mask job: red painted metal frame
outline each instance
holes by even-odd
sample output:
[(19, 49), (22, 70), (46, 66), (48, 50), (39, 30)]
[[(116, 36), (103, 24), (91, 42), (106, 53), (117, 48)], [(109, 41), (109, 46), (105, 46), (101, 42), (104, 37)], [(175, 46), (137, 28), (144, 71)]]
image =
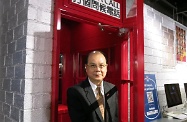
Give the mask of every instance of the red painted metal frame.
[(143, 13), (143, 0), (137, 0), (137, 9), (136, 26), (136, 31), (134, 35), (135, 40), (136, 40), (133, 47), (134, 47), (134, 67), (134, 75), (133, 73), (134, 79), (134, 86), (133, 90), (134, 92), (133, 96), (134, 100), (133, 105), (134, 105), (133, 110), (134, 110), (133, 117), (133, 122), (144, 122), (144, 30)]
[(127, 59), (128, 55), (128, 41), (126, 40), (127, 41), (123, 40), (125, 41), (121, 44), (121, 57), (120, 55), (121, 59), (121, 77), (120, 92), (120, 102), (119, 100), (120, 106), (120, 120), (121, 118), (120, 122), (128, 122), (128, 104), (129, 106), (128, 98), (129, 100), (128, 91), (128, 79), (127, 81), (128, 77), (128, 57)]
[(135, 100), (133, 96), (134, 92), (134, 88), (133, 90), (134, 84), (133, 85), (134, 81), (134, 63), (135, 65), (134, 56), (135, 58), (134, 53), (134, 47), (133, 49), (134, 45), (133, 41), (134, 43), (133, 32), (132, 30), (130, 33), (130, 82), (131, 80), (130, 85), (130, 109), (131, 107), (130, 112), (130, 121), (133, 122), (134, 122), (134, 115), (132, 114), (136, 113), (134, 111), (134, 100)]
[(58, 82), (57, 82), (59, 79), (58, 73), (59, 67), (59, 56), (60, 52), (58, 51), (60, 51), (59, 46), (59, 40), (57, 36), (59, 30), (58, 30), (60, 25), (57, 24), (60, 24), (61, 19), (60, 10), (58, 5), (60, 0), (55, 0), (54, 3), (54, 18), (53, 35), (53, 45), (52, 62), (52, 90), (51, 95), (52, 93), (51, 100), (51, 122), (57, 122), (58, 120)]
[(133, 30), (130, 34), (130, 64), (130, 82), (131, 80), (130, 87), (130, 121), (133, 122), (144, 122), (144, 34), (143, 10), (143, 0), (137, 0), (137, 16), (133, 19), (135, 19), (134, 24), (135, 22), (135, 27), (134, 25)]
[[(128, 73), (127, 75), (128, 69), (128, 60), (124, 58), (128, 58), (128, 44), (127, 40), (123, 40), (125, 41), (121, 44), (121, 74), (120, 97), (120, 118), (121, 118), (120, 122), (127, 122), (128, 120), (128, 112), (130, 112), (130, 122), (144, 122), (144, 42), (143, 15), (143, 0), (137, 0), (137, 16), (131, 18), (127, 18), (123, 19), (124, 22), (122, 26), (126, 28), (129, 28), (130, 36), (130, 78), (128, 78)], [(85, 22), (84, 18), (78, 18), (74, 17), (71, 15), (66, 14), (66, 12), (62, 13), (61, 13), (60, 9), (62, 4), (62, 0), (55, 0), (54, 17), (54, 29), (53, 27), (54, 33), (53, 48), (52, 81), (52, 90), (51, 117), (51, 122), (57, 122), (58, 120), (58, 73), (59, 63), (58, 65), (60, 52), (59, 46), (58, 31), (57, 27), (59, 23), (60, 25), (61, 19), (61, 14), (67, 18), (73, 18), (78, 21), (83, 21)], [(130, 82), (130, 111), (128, 111), (128, 107), (127, 106), (129, 105), (128, 100), (128, 85)]]

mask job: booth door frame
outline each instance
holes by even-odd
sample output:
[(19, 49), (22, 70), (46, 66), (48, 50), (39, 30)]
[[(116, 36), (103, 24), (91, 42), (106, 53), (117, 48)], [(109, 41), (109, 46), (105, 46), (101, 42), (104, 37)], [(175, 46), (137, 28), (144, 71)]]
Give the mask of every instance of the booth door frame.
[[(121, 114), (121, 116), (128, 114), (125, 112), (130, 112), (130, 118), (130, 122), (144, 122), (144, 44), (143, 13), (143, 0), (134, 0), (138, 3), (137, 4), (136, 10), (137, 14), (135, 17), (125, 19), (124, 22), (124, 27), (127, 27), (131, 29), (130, 34), (130, 52), (127, 51), (129, 50), (123, 50), (123, 49), (125, 48), (120, 48), (124, 51), (122, 52), (123, 56), (121, 57), (125, 57), (124, 55), (130, 55), (130, 78), (129, 76), (125, 76), (120, 79), (122, 79), (122, 83), (121, 88), (123, 89), (123, 93), (128, 91), (124, 91), (128, 86), (127, 84), (130, 83), (130, 107), (130, 111), (125, 110), (119, 114)], [(57, 88), (58, 84), (57, 80), (58, 82), (59, 55), (60, 54), (58, 34), (60, 27), (61, 16), (61, 12), (59, 4), (58, 4), (60, 0), (55, 0), (54, 19), (54, 32), (53, 49), (53, 53), (52, 74), (52, 93), (51, 91), (52, 96), (51, 101), (52, 99), (51, 106), (51, 122), (57, 122), (58, 110), (58, 90)], [(122, 101), (121, 104), (127, 104), (128, 106), (128, 100), (129, 96), (126, 94), (123, 95), (121, 94), (125, 101)], [(129, 120), (126, 115), (126, 117), (120, 122), (126, 122), (127, 118)], [(126, 44), (122, 45), (123, 46), (128, 46), (127, 42)], [(126, 69), (124, 68), (121, 73), (123, 73)], [(123, 64), (128, 64), (128, 62), (123, 62)], [(121, 60), (123, 61), (123, 58)]]

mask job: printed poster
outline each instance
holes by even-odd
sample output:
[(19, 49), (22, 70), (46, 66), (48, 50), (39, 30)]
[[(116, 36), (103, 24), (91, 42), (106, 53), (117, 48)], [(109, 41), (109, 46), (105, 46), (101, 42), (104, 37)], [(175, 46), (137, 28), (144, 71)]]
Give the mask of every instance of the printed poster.
[(177, 59), (179, 61), (186, 62), (186, 31), (183, 29), (177, 26), (176, 27), (176, 45)]
[(157, 89), (155, 75), (153, 74), (145, 74), (144, 77), (144, 97), (145, 105), (144, 109), (145, 108), (144, 112), (145, 118), (145, 122), (151, 122), (153, 120), (160, 119), (161, 117), (161, 113), (159, 103), (157, 91)]

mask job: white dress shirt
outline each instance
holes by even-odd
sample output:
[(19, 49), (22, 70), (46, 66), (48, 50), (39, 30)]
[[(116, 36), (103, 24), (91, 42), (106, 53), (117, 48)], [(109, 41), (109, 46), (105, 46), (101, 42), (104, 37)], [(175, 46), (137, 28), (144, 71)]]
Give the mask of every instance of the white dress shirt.
[[(89, 77), (88, 79), (90, 84), (96, 98), (96, 96), (98, 91), (96, 90), (97, 86), (98, 85), (96, 85), (90, 81)], [(104, 99), (105, 97), (104, 98), (104, 93), (103, 80), (101, 83), (101, 93), (103, 96)]]

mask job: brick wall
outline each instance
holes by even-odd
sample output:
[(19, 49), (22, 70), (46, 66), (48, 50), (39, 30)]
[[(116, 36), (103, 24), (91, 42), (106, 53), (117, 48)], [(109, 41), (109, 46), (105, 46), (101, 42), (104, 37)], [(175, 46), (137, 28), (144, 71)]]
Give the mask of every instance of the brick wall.
[(50, 115), (51, 93), (51, 73), (52, 55), (52, 51), (53, 21), (53, 0), (45, 0), (45, 2), (40, 0), (31, 0), (29, 1), (28, 12), (28, 18), (27, 33), (26, 54), (26, 62), (25, 71), (26, 69), (25, 78), (25, 102), (24, 106), (25, 108), (24, 115), (24, 119), (25, 121), (34, 122), (38, 121), (39, 122), (46, 122), (50, 121)]
[(23, 121), (24, 98), (25, 84), (25, 68), (26, 50), (27, 20), (27, 11), (28, 1), (24, 0), (1, 0), (2, 5), (1, 10), (1, 23), (2, 21), (1, 28), (1, 32), (0, 59), (1, 60), (0, 65), (0, 85), (1, 83), (0, 92), (0, 119), (2, 122), (7, 121), (12, 121), (19, 122)]
[[(164, 88), (164, 84), (173, 83), (179, 83), (180, 85), (182, 95), (183, 103), (186, 99), (186, 97), (184, 91), (184, 87), (183, 83), (187, 81), (187, 75), (184, 73), (187, 72), (187, 63), (183, 62), (179, 62), (176, 60), (175, 41), (175, 32), (176, 34), (175, 27), (177, 25), (179, 25), (187, 30), (184, 26), (180, 24), (175, 22), (173, 19), (166, 16), (157, 11), (150, 7), (144, 4), (144, 45), (144, 54), (145, 70), (145, 74), (155, 74), (159, 99), (160, 106), (162, 107), (167, 105), (166, 100), (166, 98)], [(179, 109), (181, 109), (180, 106)]]
[(0, 0), (0, 66), (0, 122), (45, 122), (50, 121), (50, 113), (51, 91), (51, 80), (52, 48), (53, 8), (53, 0), (45, 0), (45, 2), (40, 0)]

